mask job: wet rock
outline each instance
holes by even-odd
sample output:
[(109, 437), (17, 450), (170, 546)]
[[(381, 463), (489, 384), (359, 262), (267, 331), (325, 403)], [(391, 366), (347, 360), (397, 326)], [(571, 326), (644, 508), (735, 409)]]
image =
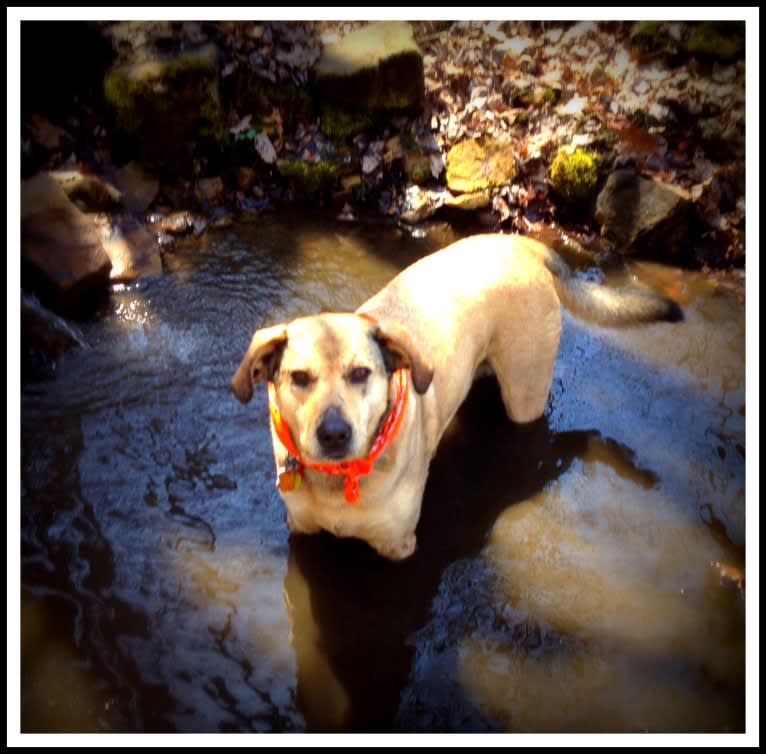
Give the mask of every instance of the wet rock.
[(84, 295), (107, 286), (112, 263), (104, 250), (94, 218), (85, 214), (70, 202), (64, 191), (55, 180), (46, 174), (41, 174), (21, 184), (21, 258), (31, 283), (39, 292), (55, 301), (57, 305), (65, 308), (78, 305)]
[(113, 177), (113, 181), (122, 194), (122, 205), (127, 209), (134, 212), (142, 212), (146, 211), (158, 194), (160, 184), (158, 179), (147, 175), (138, 163), (131, 161), (116, 171)]
[(382, 153), (376, 153), (372, 144), (367, 153), (363, 157), (361, 163), (362, 172), (366, 175), (373, 173), (381, 166), (382, 160)]
[(53, 358), (57, 357), (71, 348), (88, 346), (76, 328), (41, 304), (37, 297), (22, 290), (21, 297), (21, 326), (22, 340), (25, 347)]
[(162, 264), (159, 246), (153, 234), (143, 226), (123, 228), (117, 225), (105, 228), (102, 232), (103, 246), (112, 263), (110, 278), (113, 283), (130, 281), (142, 276), (161, 274), (162, 270)]
[(472, 193), (511, 183), (516, 173), (516, 157), (512, 144), (501, 140), (491, 139), (483, 143), (472, 138), (458, 143), (448, 151), (446, 162), (446, 176), (448, 188), (454, 192)]
[(350, 204), (344, 202), (341, 212), (337, 216), (337, 220), (345, 222), (353, 222), (357, 220), (357, 218)]
[(236, 169), (236, 180), (238, 188), (242, 191), (246, 191), (252, 187), (255, 182), (256, 176), (256, 172), (252, 167), (242, 166)]
[(27, 130), (34, 142), (45, 149), (51, 151), (59, 150), (64, 147), (66, 141), (71, 141), (71, 137), (63, 129), (52, 124), (49, 120), (39, 113), (33, 113), (28, 119), (26, 123)]
[(192, 232), (197, 233), (202, 232), (206, 224), (205, 218), (187, 211), (179, 211), (164, 215), (157, 214), (149, 216), (149, 221), (155, 232), (175, 236), (182, 236)]
[(162, 172), (174, 174), (193, 174), (220, 154), (228, 134), (224, 121), (218, 89), (218, 53), (215, 45), (209, 44), (169, 57), (158, 55), (142, 61), (113, 67), (104, 78), (104, 97), (114, 109), (118, 128), (132, 142), (141, 163)]
[(339, 40), (325, 46), (313, 70), (315, 85), (321, 93), (337, 102), (360, 110), (377, 111), (420, 109), (424, 93), (423, 56), (414, 39), (412, 27), (408, 22), (372, 22)]
[(491, 201), (490, 191), (478, 191), (474, 192), (454, 195), (447, 191), (444, 201), (444, 206), (460, 209), (468, 211), (472, 210), (481, 209), (489, 206)]
[(721, 585), (735, 587), (738, 591), (744, 595), (745, 591), (745, 574), (744, 570), (736, 566), (718, 561), (710, 561), (710, 566), (713, 572), (720, 580)]
[(198, 197), (204, 201), (212, 202), (222, 194), (224, 189), (224, 185), (223, 180), (219, 177), (201, 178), (197, 183), (197, 188), (196, 192)]
[(411, 152), (406, 155), (404, 170), (409, 182), (421, 185), (428, 182), (432, 179), (431, 160), (432, 155), (427, 155), (417, 152)]
[(83, 174), (78, 171), (52, 171), (48, 174), (61, 186), (68, 198), (84, 212), (98, 212), (110, 210), (121, 201), (121, 194), (117, 188), (95, 175)]
[(468, 211), (486, 208), (491, 204), (492, 199), (489, 191), (481, 191), (459, 194), (454, 194), (443, 187), (432, 189), (426, 189), (416, 184), (408, 187), (399, 205), (399, 216), (402, 221), (411, 224), (415, 224), (431, 217), (442, 207), (447, 207)]
[(406, 189), (399, 211), (399, 216), (402, 221), (411, 224), (420, 222), (432, 216), (444, 203), (448, 192), (444, 189), (432, 190), (425, 190), (414, 184)]
[(601, 226), (601, 234), (616, 242), (619, 251), (625, 254), (648, 253), (655, 256), (662, 252), (675, 256), (681, 252), (689, 236), (692, 203), (688, 193), (679, 187), (641, 177), (631, 170), (620, 170), (612, 172), (598, 197), (595, 218)]

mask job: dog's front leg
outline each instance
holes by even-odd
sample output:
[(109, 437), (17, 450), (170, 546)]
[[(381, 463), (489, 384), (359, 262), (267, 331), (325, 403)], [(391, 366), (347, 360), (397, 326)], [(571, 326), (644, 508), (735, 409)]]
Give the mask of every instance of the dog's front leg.
[(292, 533), (307, 534), (317, 534), (322, 528), (310, 517), (293, 515), (288, 508), (286, 518), (288, 528)]
[(391, 560), (402, 560), (412, 555), (416, 548), (416, 536), (414, 531), (393, 542), (370, 542), (371, 546), (382, 556)]

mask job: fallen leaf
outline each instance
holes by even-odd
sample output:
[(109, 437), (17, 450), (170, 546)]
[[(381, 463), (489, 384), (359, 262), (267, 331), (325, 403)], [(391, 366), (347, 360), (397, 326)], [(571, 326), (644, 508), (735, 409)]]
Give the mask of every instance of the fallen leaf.
[(261, 132), (255, 137), (255, 149), (263, 161), (267, 164), (273, 164), (277, 158), (277, 153), (269, 138), (266, 134)]
[(241, 119), (234, 127), (230, 128), (230, 133), (237, 135), (249, 129), (252, 119), (252, 115), (248, 114)]

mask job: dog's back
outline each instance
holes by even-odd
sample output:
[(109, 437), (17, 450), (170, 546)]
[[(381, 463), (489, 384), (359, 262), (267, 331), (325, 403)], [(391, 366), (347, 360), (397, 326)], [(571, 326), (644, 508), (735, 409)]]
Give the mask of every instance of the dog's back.
[(684, 318), (680, 307), (670, 299), (643, 290), (628, 288), (615, 289), (578, 278), (560, 257), (540, 241), (518, 235), (486, 234), (462, 239), (408, 267), (358, 310), (384, 321), (389, 318), (406, 326), (422, 350), (431, 356), (435, 375), (432, 396), (440, 396), (432, 413), (439, 416), (440, 432), (467, 394), (477, 368), (486, 361), (498, 377), (509, 417), (518, 422), (528, 422), (540, 416), (547, 400), (561, 328), (561, 303), (576, 316), (601, 326), (620, 327), (660, 321), (676, 322)]

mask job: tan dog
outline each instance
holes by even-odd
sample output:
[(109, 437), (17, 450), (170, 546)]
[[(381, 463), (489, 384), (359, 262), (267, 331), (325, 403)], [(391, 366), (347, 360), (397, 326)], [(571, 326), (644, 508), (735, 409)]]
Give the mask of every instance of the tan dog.
[(644, 291), (606, 288), (574, 277), (565, 263), (542, 243), (516, 235), (481, 235), (464, 239), (411, 265), (353, 313), (321, 314), (258, 330), (232, 380), (232, 389), (243, 404), (251, 400), (255, 380), (270, 379), (272, 437), (280, 487), (291, 531), (313, 533), (323, 528), (338, 536), (362, 538), (386, 558), (401, 559), (415, 551), (415, 532), (430, 461), (444, 431), (468, 392), (478, 369), (488, 365), (497, 377), (509, 419), (527, 423), (542, 416), (549, 393), (561, 329), (561, 302), (578, 316), (601, 325), (622, 326), (655, 321), (679, 321), (684, 316), (675, 302)]

